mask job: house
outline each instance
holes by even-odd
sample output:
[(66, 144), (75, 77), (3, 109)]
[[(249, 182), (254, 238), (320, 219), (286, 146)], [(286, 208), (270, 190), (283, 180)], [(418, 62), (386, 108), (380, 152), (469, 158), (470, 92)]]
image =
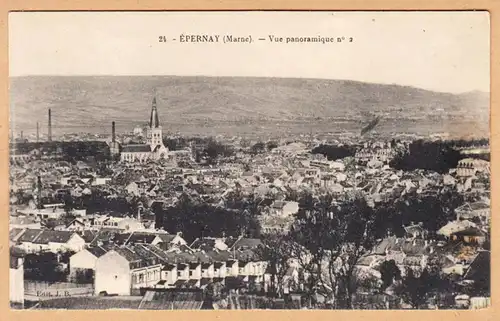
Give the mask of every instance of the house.
[(61, 207), (65, 204), (52, 204), (50, 205), (44, 205), (47, 207), (40, 209), (28, 209), (18, 210), (19, 213), (25, 216), (36, 217), (40, 219), (58, 219), (62, 217), (62, 216), (66, 214), (65, 210)]
[(450, 238), (454, 241), (462, 241), (469, 244), (482, 244), (485, 242), (486, 238), (486, 233), (476, 227), (470, 227), (463, 230), (451, 233)]
[(177, 266), (177, 280), (189, 280), (190, 276), (190, 269), (189, 264), (183, 263), (178, 263)]
[(202, 267), (201, 263), (196, 262), (188, 263), (190, 271), (189, 279), (192, 280), (197, 280), (201, 279), (202, 275)]
[(41, 227), (40, 220), (36, 218), (32, 217), (22, 216), (16, 216), (18, 217), (11, 216), (10, 219), (9, 225), (9, 229), (15, 228), (19, 228), (24, 229), (24, 228), (31, 229), (40, 229)]
[(205, 237), (203, 238), (198, 238), (193, 241), (193, 242), (190, 246), (191, 249), (196, 250), (210, 251), (213, 250), (226, 251), (228, 248), (227, 244), (224, 242), (224, 238), (217, 238)]
[(476, 227), (477, 225), (467, 220), (461, 220), (459, 221), (455, 221), (449, 222), (444, 226), (439, 229), (437, 233), (438, 234), (442, 235), (448, 238), (450, 238), (453, 233), (466, 230), (472, 227)]
[(231, 260), (226, 261), (226, 277), (236, 277), (238, 276), (240, 271), (239, 266), (239, 264), (237, 260), (229, 259)]
[(226, 266), (226, 262), (216, 262), (213, 264), (214, 270), (214, 278), (218, 278), (223, 279), (226, 277), (226, 271), (227, 273)]
[(94, 247), (89, 247), (80, 251), (76, 253), (70, 257), (69, 267), (70, 271), (70, 276), (75, 277), (77, 273), (82, 272), (86, 272), (91, 271), (91, 274), (94, 275), (96, 266), (97, 259), (107, 253), (109, 249), (105, 248), (101, 246), (96, 246)]
[(254, 250), (263, 245), (262, 241), (260, 239), (239, 237), (231, 246), (230, 244), (230, 251), (246, 250), (247, 249)]
[(483, 201), (480, 201), (472, 203), (466, 203), (459, 207), (454, 210), (457, 216), (457, 220), (470, 220), (474, 218), (477, 218), (484, 222), (488, 222), (490, 219), (490, 206), (487, 202)]
[(125, 295), (132, 295), (138, 293), (141, 288), (148, 287), (152, 287), (160, 281), (161, 276), (162, 262), (160, 258), (145, 248), (139, 245), (135, 246), (124, 246), (114, 248), (97, 259), (95, 267), (95, 293), (99, 294), (104, 292), (108, 294)]
[(207, 262), (209, 263), (202, 263), (201, 266), (201, 274), (202, 278), (209, 278), (211, 279), (215, 277), (215, 268), (214, 263)]
[(80, 219), (74, 219), (65, 226), (65, 230), (70, 231), (75, 231), (82, 232), (89, 229), (91, 227), (90, 222), (91, 221)]
[(275, 201), (271, 206), (271, 215), (274, 215), (286, 217), (293, 215), (297, 213), (299, 209), (299, 205), (297, 202), (293, 202)]
[(105, 177), (95, 177), (92, 181), (91, 185), (94, 186), (98, 186), (105, 185), (111, 182), (112, 180), (111, 178)]
[(41, 229), (27, 229), (17, 240), (18, 246), (27, 252), (49, 251), (54, 253), (62, 251), (70, 251), (77, 252), (81, 250), (85, 247), (85, 240), (75, 232), (67, 231), (39, 230)]
[(418, 224), (412, 224), (408, 226), (404, 226), (405, 233), (407, 238), (421, 238), (425, 239), (428, 233), (422, 226), (422, 222)]
[(9, 258), (9, 297), (11, 304), (19, 304), (24, 305), (24, 256), (22, 253), (17, 253), (20, 251), (11, 250)]
[(134, 244), (139, 243), (146, 244), (157, 245), (162, 242), (162, 240), (158, 235), (151, 233), (132, 232), (129, 236), (124, 243), (125, 245), (130, 244)]
[(171, 245), (179, 246), (187, 246), (187, 242), (182, 238), (182, 233), (172, 234), (163, 233), (159, 233), (157, 232), (156, 234), (161, 240), (160, 244), (163, 245), (173, 246)]
[(19, 239), (24, 233), (28, 229), (22, 228), (11, 228), (9, 231), (9, 238), (11, 245), (16, 245)]
[(134, 218), (128, 217), (115, 217), (104, 215), (106, 216), (97, 216), (92, 220), (91, 225), (96, 228), (110, 227), (119, 230), (129, 232), (133, 232), (139, 230), (144, 230), (145, 228), (143, 223), (138, 220)]
[(164, 287), (169, 286), (175, 284), (178, 278), (178, 274), (177, 265), (168, 263), (163, 266), (161, 273), (161, 281), (164, 281)]
[(396, 264), (403, 274), (409, 269), (419, 273), (428, 265), (430, 256), (435, 256), (437, 247), (437, 243), (419, 238), (411, 239), (399, 238), (392, 236), (383, 239), (375, 245), (369, 254), (362, 258), (364, 262), (363, 265), (369, 266), (373, 267), (379, 263), (386, 260), (394, 260)]
[(468, 177), (476, 175), (477, 172), (481, 172), (489, 174), (490, 172), (490, 162), (481, 159), (469, 158), (464, 158), (466, 159), (461, 159), (458, 163), (456, 171), (457, 176), (462, 177)]
[(139, 185), (135, 182), (131, 182), (125, 188), (128, 193), (135, 196), (140, 196), (141, 194), (141, 190), (139, 189)]

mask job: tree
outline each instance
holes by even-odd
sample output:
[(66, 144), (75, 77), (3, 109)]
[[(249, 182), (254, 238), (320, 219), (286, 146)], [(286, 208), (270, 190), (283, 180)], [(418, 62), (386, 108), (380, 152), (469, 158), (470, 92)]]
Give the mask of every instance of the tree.
[(255, 154), (263, 153), (266, 149), (266, 145), (262, 142), (256, 142), (251, 148), (251, 152)]
[(268, 151), (272, 151), (271, 150), (276, 148), (278, 147), (278, 143), (274, 141), (271, 141), (267, 142), (266, 146)]
[(416, 309), (423, 308), (428, 300), (434, 296), (434, 297), (441, 293), (448, 292), (452, 292), (454, 288), (454, 285), (451, 280), (442, 276), (438, 267), (433, 267), (431, 268), (425, 268), (417, 277), (413, 271), (414, 270), (409, 269), (406, 276), (402, 279), (401, 290), (402, 297)]
[(328, 160), (334, 160), (341, 159), (354, 156), (356, 152), (356, 147), (354, 146), (349, 146), (343, 145), (339, 146), (331, 145), (325, 145), (321, 145), (316, 147), (312, 150), (312, 154), (322, 154), (327, 157)]
[(166, 208), (159, 206), (153, 206), (152, 210), (155, 214), (156, 222), (156, 226), (161, 227), (170, 232), (182, 232), (185, 239), (190, 242), (199, 237), (205, 236), (220, 237), (224, 232), (229, 236), (234, 236), (247, 235), (253, 237), (259, 237), (259, 225), (254, 210), (258, 209), (253, 201), (244, 201), (233, 204), (237, 209), (215, 206), (192, 199), (186, 194), (182, 194), (175, 206)]
[(355, 266), (362, 255), (372, 248), (375, 242), (374, 231), (374, 217), (373, 212), (364, 199), (355, 199), (338, 206), (333, 201), (333, 195), (325, 195), (316, 201), (306, 196), (306, 207), (299, 210), (291, 234), (294, 240), (309, 251), (311, 259), (305, 268), (310, 269), (308, 274), (317, 278), (318, 284), (322, 287), (324, 292), (329, 294), (335, 308), (352, 308), (352, 297), (356, 290)]
[(276, 235), (268, 235), (262, 239), (263, 245), (258, 248), (255, 255), (262, 261), (268, 262), (269, 266), (268, 267), (271, 275), (270, 292), (280, 296), (281, 292), (281, 286), (288, 267), (288, 261), (291, 255), (290, 239), (286, 236)]
[(385, 289), (391, 285), (392, 285), (395, 280), (399, 280), (401, 277), (401, 272), (394, 260), (388, 260), (390, 261), (385, 261), (381, 264), (380, 269), (381, 276), (383, 289)]
[(391, 167), (398, 169), (410, 171), (417, 169), (425, 169), (435, 171), (439, 173), (447, 173), (452, 168), (456, 167), (460, 158), (461, 158), (460, 152), (453, 148), (455, 143), (439, 141), (433, 142), (421, 140), (418, 140), (411, 143), (408, 150), (398, 154), (390, 163)]

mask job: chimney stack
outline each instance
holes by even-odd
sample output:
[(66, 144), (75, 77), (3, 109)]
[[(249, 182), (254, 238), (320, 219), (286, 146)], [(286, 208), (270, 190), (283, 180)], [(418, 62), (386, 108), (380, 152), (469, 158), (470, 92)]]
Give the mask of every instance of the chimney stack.
[(51, 109), (49, 109), (48, 112), (48, 141), (52, 141), (52, 131), (51, 114)]
[(36, 125), (36, 141), (38, 144), (39, 140), (39, 122), (37, 122)]
[(112, 142), (115, 143), (115, 123), (113, 120), (112, 125)]
[(20, 134), (20, 139), (23, 140), (23, 131), (21, 131)]

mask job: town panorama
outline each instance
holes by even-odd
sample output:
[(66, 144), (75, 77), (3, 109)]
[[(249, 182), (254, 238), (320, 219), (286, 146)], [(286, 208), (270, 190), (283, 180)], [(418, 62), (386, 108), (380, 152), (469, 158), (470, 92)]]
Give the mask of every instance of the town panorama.
[(380, 128), (387, 119), (375, 113), (354, 125), (354, 132), (316, 132), (313, 121), (308, 133), (245, 137), (237, 135), (185, 135), (172, 133), (162, 120), (165, 98), (156, 93), (149, 93), (149, 108), (142, 110), (143, 118), (128, 130), (117, 120), (109, 119), (107, 134), (61, 132), (53, 122), (54, 110), (46, 109), (46, 121), (29, 134), (21, 128), (12, 134), (10, 148), (10, 307), (24, 309), (137, 309), (152, 310), (193, 309), (465, 309), (486, 307), (490, 302), (490, 182), (489, 141), (487, 137), (455, 138), (443, 133), (381, 133)]

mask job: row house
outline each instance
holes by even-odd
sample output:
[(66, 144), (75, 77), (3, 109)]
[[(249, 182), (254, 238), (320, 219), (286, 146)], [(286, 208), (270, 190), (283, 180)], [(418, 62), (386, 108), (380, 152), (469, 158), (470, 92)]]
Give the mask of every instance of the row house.
[(253, 250), (262, 244), (258, 239), (240, 238), (226, 238), (226, 244), (230, 250), (222, 251), (215, 249), (207, 251), (200, 250), (194, 251), (185, 245), (180, 245), (165, 249), (152, 244), (138, 243), (115, 247), (104, 254), (99, 249), (100, 255), (95, 261), (95, 290), (97, 294), (103, 292), (110, 294), (129, 295), (137, 292), (141, 288), (149, 287), (170, 288), (196, 288), (203, 287), (211, 282), (218, 281), (224, 283), (226, 279), (233, 278), (248, 282), (264, 282), (264, 275), (268, 264), (257, 259)]

